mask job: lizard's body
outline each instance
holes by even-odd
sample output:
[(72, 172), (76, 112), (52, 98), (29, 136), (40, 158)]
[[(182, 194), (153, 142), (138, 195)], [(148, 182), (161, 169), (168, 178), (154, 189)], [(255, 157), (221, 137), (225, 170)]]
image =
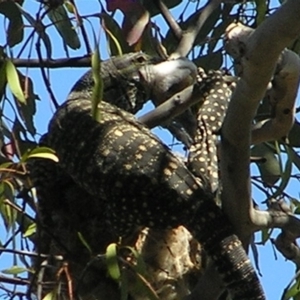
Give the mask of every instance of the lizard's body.
[(123, 235), (129, 233), (137, 226), (147, 226), (151, 228), (167, 228), (184, 225), (191, 231), (212, 258), (223, 280), (233, 299), (264, 299), (259, 282), (249, 260), (233, 230), (227, 218), (213, 200), (213, 194), (199, 185), (199, 181), (148, 129), (141, 124), (130, 114), (108, 103), (101, 102), (98, 108), (101, 113), (100, 122), (93, 120), (90, 114), (91, 104), (85, 95), (76, 94), (72, 101), (68, 101), (59, 108), (49, 125), (48, 142), (51, 147), (55, 149), (60, 160), (61, 167), (72, 177), (75, 182), (96, 199), (102, 200), (103, 209), (107, 212), (109, 220), (118, 234)]

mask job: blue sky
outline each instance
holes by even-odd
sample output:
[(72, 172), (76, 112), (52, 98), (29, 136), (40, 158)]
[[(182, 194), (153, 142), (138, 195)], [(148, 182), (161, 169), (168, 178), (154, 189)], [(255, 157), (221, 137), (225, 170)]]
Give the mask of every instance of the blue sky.
[[(262, 283), (267, 295), (267, 299), (272, 300), (280, 299), (283, 290), (294, 275), (295, 268), (293, 264), (287, 261), (277, 252), (275, 258), (274, 249), (269, 241), (265, 246), (258, 246), (259, 256), (259, 263), (260, 271), (263, 275), (261, 279)], [(47, 124), (54, 110), (41, 78), (40, 71), (37, 69), (29, 71), (29, 75), (34, 81), (35, 93), (39, 95), (41, 100), (37, 102), (37, 107), (38, 111), (35, 123), (40, 133), (44, 133), (47, 128)], [(68, 69), (53, 70), (50, 71), (51, 77), (51, 87), (60, 103), (64, 101), (70, 89), (74, 83), (87, 69)], [(77, 0), (79, 10), (81, 14), (90, 14), (100, 10), (96, 0)], [(60, 58), (65, 56), (60, 38), (53, 30), (49, 30), (50, 35), (53, 48), (53, 58)], [(9, 255), (0, 257), (0, 270), (9, 267), (13, 263)], [(288, 192), (296, 198), (299, 198), (299, 184), (293, 183), (288, 186)], [(36, 0), (26, 0), (24, 8), (30, 12), (37, 8)], [(100, 43), (101, 57), (105, 58), (107, 54), (105, 41), (103, 36), (101, 36)], [(255, 200), (259, 203), (265, 200), (263, 195), (255, 189), (253, 195)], [(160, 131), (159, 134), (162, 139), (167, 140), (166, 143), (170, 143), (169, 135), (164, 131)], [(82, 53), (82, 50), (76, 51), (71, 50), (69, 55), (78, 56)], [(2, 242), (5, 241), (5, 232), (0, 228), (0, 238)], [(161, 18), (157, 18), (156, 21), (158, 26), (166, 27), (162, 23)], [(98, 30), (100, 24), (95, 18), (93, 25)], [(0, 32), (3, 32), (2, 18), (0, 20)], [(276, 230), (272, 236), (276, 238)], [(0, 45), (3, 41), (0, 36)], [(256, 236), (259, 241), (259, 232)], [(278, 1), (273, 1), (276, 5)], [(86, 28), (90, 28), (88, 23)], [(252, 172), (256, 171), (254, 167)], [(297, 169), (292, 172), (296, 173)]]

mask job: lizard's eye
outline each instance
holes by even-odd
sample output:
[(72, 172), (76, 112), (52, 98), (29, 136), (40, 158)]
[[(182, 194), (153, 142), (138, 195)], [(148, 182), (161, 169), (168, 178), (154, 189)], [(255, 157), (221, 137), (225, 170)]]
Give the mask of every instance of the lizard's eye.
[(139, 63), (143, 63), (146, 62), (147, 58), (147, 57), (143, 55), (139, 55), (141, 56), (137, 57), (136, 61)]

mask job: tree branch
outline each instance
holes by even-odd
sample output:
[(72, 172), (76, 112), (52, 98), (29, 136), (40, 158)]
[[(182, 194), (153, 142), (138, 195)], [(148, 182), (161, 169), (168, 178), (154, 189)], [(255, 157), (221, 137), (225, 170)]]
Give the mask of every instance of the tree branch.
[[(90, 67), (91, 65), (91, 57), (81, 56), (80, 57), (66, 58), (54, 59), (56, 60), (48, 59), (16, 59), (18, 58), (13, 59), (13, 64), (17, 67), (40, 68), (42, 64), (44, 67), (51, 68), (73, 67)], [(3, 59), (0, 59), (0, 65), (3, 61)]]
[(175, 36), (178, 40), (180, 40), (182, 36), (182, 31), (180, 27), (176, 21), (173, 17), (169, 10), (163, 2), (162, 0), (154, 0), (153, 2), (160, 11), (162, 15), (172, 31)]
[(177, 48), (170, 56), (171, 58), (184, 57), (190, 52), (192, 48), (198, 34), (203, 26), (203, 25), (208, 18), (211, 14), (222, 2), (222, 0), (210, 0), (205, 6), (205, 7), (198, 12), (198, 16), (196, 22), (193, 22), (191, 26), (190, 25), (188, 29), (182, 33), (182, 36), (179, 44)]
[(269, 203), (269, 207), (268, 211), (256, 211), (253, 217), (254, 224), (260, 228), (258, 229), (273, 228), (279, 228), (283, 231), (276, 237), (278, 238), (272, 240), (278, 251), (282, 253), (285, 258), (292, 261), (299, 267), (300, 265), (300, 249), (295, 240), (300, 237), (300, 220), (292, 213), (290, 209), (287, 205), (282, 199), (280, 200), (271, 199)]
[(0, 275), (0, 282), (3, 283), (11, 284), (16, 285), (24, 285), (28, 286), (30, 283), (30, 281), (25, 279), (13, 277), (9, 277)]
[(227, 34), (230, 43), (235, 42), (239, 51), (237, 53), (240, 57), (242, 69), (241, 78), (232, 97), (222, 129), (222, 137), (221, 150), (222, 154), (221, 169), (223, 189), (222, 194), (223, 208), (236, 228), (237, 232), (246, 246), (253, 229), (253, 221), (254, 211), (252, 205), (250, 181), (250, 172), (249, 168), (250, 158), (251, 125), (259, 103), (274, 72), (277, 61), (280, 54), (286, 46), (292, 42), (299, 35), (300, 29), (300, 2), (296, 0), (289, 0), (260, 26), (254, 32), (249, 34), (246, 42), (239, 40), (239, 31), (235, 31), (234, 27), (229, 27)]
[(168, 122), (176, 116), (179, 115), (187, 109), (191, 105), (199, 101), (199, 97), (195, 90), (195, 85), (191, 85), (186, 88), (182, 91), (176, 94), (163, 103), (153, 110), (149, 112), (138, 118), (139, 121), (144, 124), (150, 128), (153, 128)]
[(274, 113), (271, 119), (264, 120), (260, 122), (256, 123), (252, 131), (252, 143), (260, 143), (265, 141), (276, 140), (286, 137), (294, 122), (295, 112), (295, 102), (299, 84), (300, 72), (300, 60), (297, 54), (289, 50), (285, 50), (282, 54), (276, 68), (276, 72), (272, 81), (272, 89), (268, 93), (268, 98)]

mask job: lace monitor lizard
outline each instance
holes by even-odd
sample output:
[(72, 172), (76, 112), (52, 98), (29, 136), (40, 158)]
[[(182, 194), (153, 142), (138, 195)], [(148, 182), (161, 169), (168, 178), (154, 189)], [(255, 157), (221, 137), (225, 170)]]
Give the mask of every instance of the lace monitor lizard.
[[(179, 91), (195, 82), (197, 73), (196, 65), (183, 58), (176, 60), (166, 62), (159, 58), (155, 57), (151, 57), (141, 52), (136, 53), (131, 53), (121, 56), (115, 56), (101, 64), (101, 76), (103, 81), (105, 100), (126, 111), (134, 114), (141, 109), (150, 98), (156, 106), (160, 104)], [(189, 109), (181, 115), (176, 117), (174, 121), (168, 124), (163, 124), (175, 137), (189, 147), (191, 143), (191, 136), (195, 135), (196, 127), (196, 121)], [(93, 77), (91, 69), (76, 83), (72, 89), (68, 99), (73, 99), (85, 97), (91, 97), (93, 86)]]
[[(145, 127), (141, 124), (130, 114), (109, 103), (102, 102), (98, 105), (101, 112), (101, 118), (99, 122), (94, 121), (90, 116), (91, 104), (89, 100), (90, 94), (85, 94), (86, 84), (78, 83), (70, 96), (71, 101), (64, 103), (58, 110), (50, 123), (47, 138), (47, 144), (56, 150), (60, 161), (60, 166), (72, 177), (75, 182), (96, 199), (101, 200), (104, 209), (107, 214), (112, 225), (118, 234), (125, 235), (139, 225), (158, 228), (169, 228), (184, 224), (204, 246), (207, 252), (211, 256), (233, 299), (265, 299), (258, 280), (249, 260), (226, 217), (213, 201), (213, 195), (210, 190), (203, 188), (196, 177)], [(147, 86), (147, 79), (141, 85), (147, 91), (151, 85)], [(134, 112), (135, 105), (130, 104), (129, 111)], [(196, 140), (195, 145), (201, 143)], [(82, 87), (83, 93), (79, 93)], [(131, 84), (131, 88), (136, 86)]]

